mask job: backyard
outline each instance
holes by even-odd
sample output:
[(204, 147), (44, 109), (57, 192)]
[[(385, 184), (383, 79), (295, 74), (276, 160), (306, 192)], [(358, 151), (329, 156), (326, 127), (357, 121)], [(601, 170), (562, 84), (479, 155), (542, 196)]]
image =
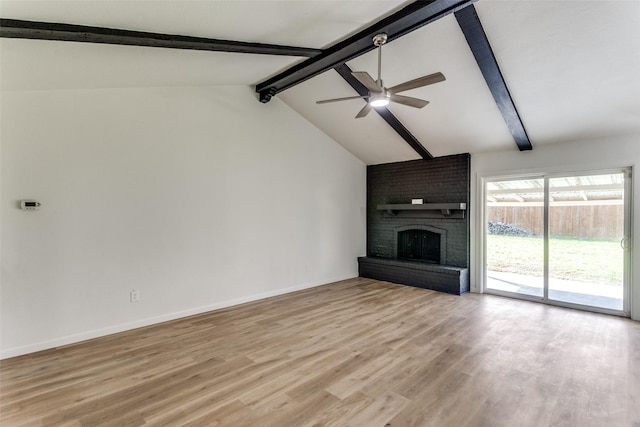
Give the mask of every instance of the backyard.
[[(559, 279), (616, 286), (622, 286), (623, 270), (623, 252), (619, 241), (592, 240), (552, 237), (549, 241), (549, 255), (550, 277)], [(525, 237), (487, 234), (487, 269), (491, 271), (514, 273), (539, 277), (543, 277), (543, 237)]]

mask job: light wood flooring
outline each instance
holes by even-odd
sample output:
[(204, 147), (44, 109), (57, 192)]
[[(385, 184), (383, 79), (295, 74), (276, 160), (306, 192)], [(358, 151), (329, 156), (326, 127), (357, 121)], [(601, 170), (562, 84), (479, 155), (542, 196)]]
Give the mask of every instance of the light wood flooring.
[(353, 279), (298, 292), (0, 362), (0, 426), (143, 426), (356, 426), (361, 427), (464, 426), (640, 426), (640, 322), (499, 297), (473, 294), (457, 296), (365, 279)]

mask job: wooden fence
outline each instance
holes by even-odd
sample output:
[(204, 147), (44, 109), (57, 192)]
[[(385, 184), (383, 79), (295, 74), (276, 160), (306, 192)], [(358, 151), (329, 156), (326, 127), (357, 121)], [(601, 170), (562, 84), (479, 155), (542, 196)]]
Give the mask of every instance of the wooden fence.
[[(577, 206), (551, 206), (549, 210), (550, 220), (550, 235), (557, 237), (571, 237), (602, 240), (614, 240), (622, 238), (624, 228), (623, 219), (624, 205), (579, 205)], [(487, 221), (508, 223), (522, 228), (534, 235), (543, 236), (543, 206), (488, 206), (487, 211)]]

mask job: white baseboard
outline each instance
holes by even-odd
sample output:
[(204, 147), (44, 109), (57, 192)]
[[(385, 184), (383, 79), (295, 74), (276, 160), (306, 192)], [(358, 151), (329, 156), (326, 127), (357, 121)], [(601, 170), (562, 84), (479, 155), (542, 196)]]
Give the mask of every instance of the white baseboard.
[(139, 320), (75, 334), (23, 346), (0, 350), (0, 360), (72, 344), (100, 337), (160, 323), (216, 310), (241, 304), (323, 285), (351, 278), (351, 277), (342, 277), (317, 283), (308, 283), (238, 298), (208, 305)]

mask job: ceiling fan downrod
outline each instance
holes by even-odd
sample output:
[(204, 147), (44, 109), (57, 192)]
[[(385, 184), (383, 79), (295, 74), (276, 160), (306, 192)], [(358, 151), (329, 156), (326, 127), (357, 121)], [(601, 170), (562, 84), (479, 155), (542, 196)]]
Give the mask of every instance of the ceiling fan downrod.
[(380, 33), (373, 36), (373, 41), (374, 45), (378, 47), (378, 77), (377, 82), (380, 87), (384, 87), (381, 78), (381, 56), (382, 45), (386, 43), (387, 39), (387, 33)]

